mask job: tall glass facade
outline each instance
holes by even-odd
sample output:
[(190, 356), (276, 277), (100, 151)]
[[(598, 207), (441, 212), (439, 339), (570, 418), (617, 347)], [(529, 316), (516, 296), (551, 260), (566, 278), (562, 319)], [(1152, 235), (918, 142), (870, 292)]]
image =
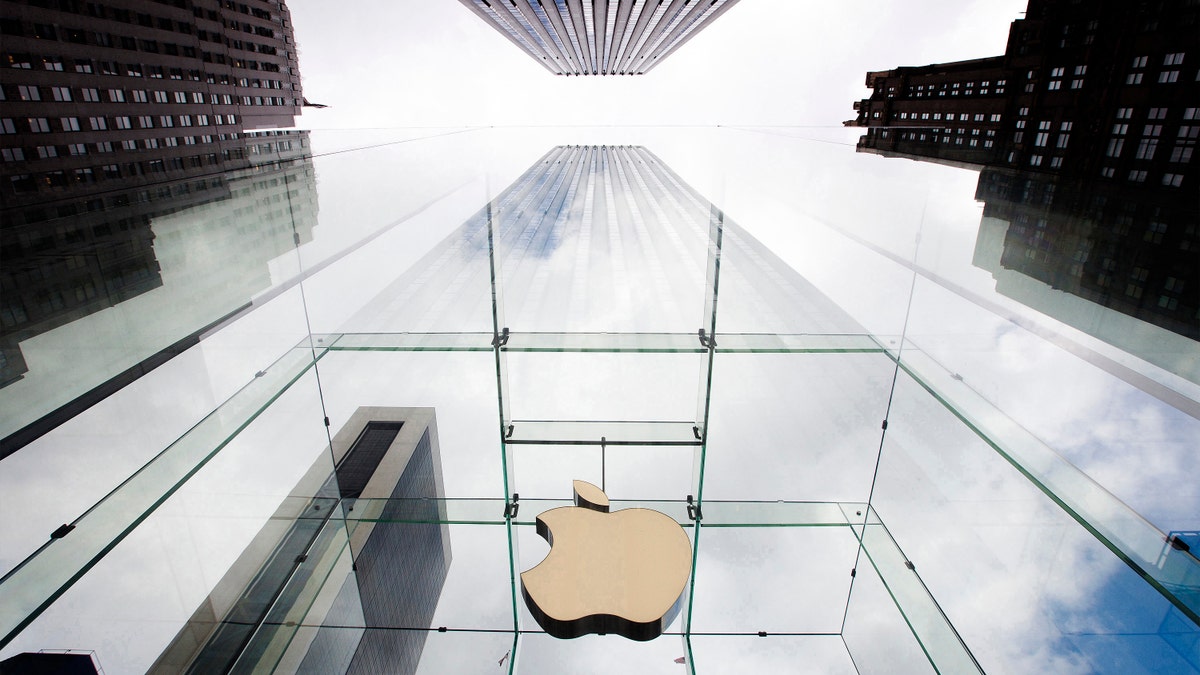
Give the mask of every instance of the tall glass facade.
[[(26, 370), (0, 390), (7, 437), (107, 382), (113, 391), (27, 438), (0, 463), (0, 659), (41, 649), (90, 651), (107, 672), (143, 672), (155, 666), (265, 529), (303, 527), (313, 504), (337, 504), (316, 546), (298, 558), (250, 645), (276, 657), (266, 672), (316, 672), (348, 667), (345, 645), (374, 630), (382, 640), (420, 644), (411, 672), (1200, 673), (1200, 500), (1193, 447), (1200, 432), (1200, 346), (1187, 336), (1144, 321), (1133, 332), (1103, 329), (1140, 320), (1031, 277), (1024, 284), (1056, 302), (1023, 303), (986, 254), (1003, 225), (976, 201), (977, 171), (854, 152), (857, 134), (849, 130), (610, 128), (413, 130), (308, 133), (299, 156), (280, 156), (225, 180), (217, 198), (146, 216), (133, 250), (160, 278), (91, 311), (14, 342)], [(603, 486), (616, 509), (647, 505), (679, 521), (694, 548), (684, 607), (661, 638), (641, 644), (610, 634), (560, 641), (543, 633), (524, 606), (517, 578), (549, 551), (533, 524), (538, 513), (570, 502), (573, 478)], [(364, 407), (432, 408), (439, 459), (418, 454), (401, 480), (421, 496), (332, 493), (317, 476), (342, 478), (337, 434)], [(373, 572), (353, 561), (355, 532), (391, 529), (398, 553), (388, 555), (432, 612), (357, 613)], [(420, 489), (436, 473), (442, 491)]]

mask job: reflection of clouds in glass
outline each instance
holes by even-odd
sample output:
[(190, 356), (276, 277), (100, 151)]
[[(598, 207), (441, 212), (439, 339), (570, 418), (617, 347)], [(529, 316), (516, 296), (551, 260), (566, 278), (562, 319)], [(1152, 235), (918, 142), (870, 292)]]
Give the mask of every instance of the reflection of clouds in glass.
[[(1121, 638), (1126, 632), (1152, 632), (1169, 609), (1169, 603), (990, 448), (943, 409), (931, 406), (922, 390), (903, 378), (898, 388), (876, 494), (876, 505), (883, 519), (953, 623), (988, 672), (1116, 672), (1076, 638), (1083, 633), (1114, 637), (1107, 649), (1127, 654), (1139, 650), (1135, 642)], [(1131, 627), (1129, 616), (1153, 617)], [(1160, 640), (1150, 648), (1162, 652), (1168, 647)]]

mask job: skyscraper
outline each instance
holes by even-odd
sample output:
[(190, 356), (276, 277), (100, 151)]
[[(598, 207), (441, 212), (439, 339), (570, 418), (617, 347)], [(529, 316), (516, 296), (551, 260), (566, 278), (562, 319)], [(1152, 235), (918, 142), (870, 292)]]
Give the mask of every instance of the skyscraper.
[(300, 673), (409, 674), (415, 672), (452, 556), (446, 514), (437, 428), (433, 408), (359, 408), (332, 440), (335, 469), (331, 475), (328, 455), (319, 459), (150, 670), (154, 673), (206, 673), (278, 666), (281, 661)]
[[(248, 0), (244, 3), (192, 0), (173, 2), (44, 3), (0, 0), (0, 201), (4, 226), (0, 239), (5, 258), (0, 329), (0, 388), (13, 383), (29, 370), (19, 343), (73, 319), (108, 308), (162, 286), (160, 264), (155, 256), (152, 220), (172, 221), (171, 214), (230, 197), (229, 179), (276, 171), (274, 187), (313, 176), (302, 160), (309, 155), (307, 137), (298, 132), (265, 140), (246, 136), (249, 130), (291, 126), (303, 100), (291, 19), (285, 3), (275, 0)], [(80, 377), (87, 387), (122, 386), (125, 382), (105, 381), (129, 367), (144, 372), (153, 353), (173, 346), (161, 340), (150, 350), (95, 379), (81, 363)], [(262, 248), (242, 242), (234, 258), (256, 249), (273, 257), (293, 234), (291, 217), (279, 242), (261, 240)], [(12, 438), (7, 428), (0, 456), (24, 444), (37, 433)], [(53, 411), (66, 401), (49, 402), (20, 425)], [(211, 317), (174, 336), (178, 339), (220, 317)], [(296, 234), (310, 239), (311, 220)], [(254, 191), (268, 188), (267, 182), (252, 181)]]
[(51, 201), (73, 185), (98, 193), (138, 184), (247, 167), (250, 163), (239, 148), (238, 135), (245, 130), (291, 126), (303, 100), (290, 15), (283, 1), (249, 0), (239, 3), (197, 0), (150, 4), (131, 0), (102, 3), (31, 3), (1, 0), (3, 46), (0, 55), (0, 195), (6, 208)]
[[(1008, 222), (1003, 234), (981, 236), (975, 262), (1000, 278), (1006, 269), (1038, 280), (1050, 287), (1193, 339), (1200, 339), (1200, 245), (1195, 206), (1200, 157), (1195, 151), (1200, 134), (1200, 72), (1192, 46), (1200, 11), (1194, 3), (1169, 2), (1154, 6), (1120, 3), (1077, 4), (1052, 0), (1031, 0), (1026, 17), (1013, 22), (1004, 56), (867, 73), (872, 96), (854, 104), (858, 116), (845, 124), (869, 128), (858, 144), (858, 151), (981, 169), (975, 199), (984, 202), (985, 225), (992, 219)], [(1155, 360), (1156, 347), (1139, 347), (1128, 340), (1138, 331), (1080, 315), (1046, 294), (1012, 283), (998, 283), (998, 290), (1030, 302), (1085, 331)]]
[(645, 74), (702, 29), (735, 4), (739, 0), (712, 0), (708, 2), (629, 0), (556, 0), (546, 3), (536, 0), (512, 0), (505, 2), (482, 0), (461, 0), (464, 4), (550, 71), (560, 75), (622, 75)]

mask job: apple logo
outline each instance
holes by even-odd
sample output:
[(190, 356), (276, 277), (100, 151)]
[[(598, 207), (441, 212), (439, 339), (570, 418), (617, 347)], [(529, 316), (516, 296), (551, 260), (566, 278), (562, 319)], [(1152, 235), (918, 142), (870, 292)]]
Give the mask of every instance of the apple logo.
[(541, 563), (521, 574), (522, 595), (535, 620), (548, 634), (564, 640), (590, 633), (614, 633), (639, 642), (656, 639), (680, 611), (691, 564), (691, 541), (677, 521), (653, 509), (631, 508), (609, 513), (609, 499), (599, 487), (576, 479), (573, 483), (576, 506), (554, 508), (536, 517), (536, 532), (550, 543), (551, 551)]

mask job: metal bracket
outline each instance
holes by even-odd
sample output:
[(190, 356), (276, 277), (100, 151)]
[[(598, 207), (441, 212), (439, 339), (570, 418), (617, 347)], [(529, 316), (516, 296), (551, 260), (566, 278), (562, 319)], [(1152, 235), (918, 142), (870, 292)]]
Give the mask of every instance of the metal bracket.
[(505, 439), (511, 438), (515, 429), (515, 425), (509, 424), (505, 431)]
[(1165, 540), (1173, 549), (1184, 552), (1190, 552), (1190, 546), (1176, 534), (1172, 534), (1165, 538)]
[(75, 525), (63, 524), (50, 534), (51, 539), (60, 539), (64, 537), (76, 527)]
[(497, 348), (504, 347), (507, 343), (510, 336), (510, 332), (508, 327), (504, 327), (500, 333), (495, 335), (494, 336), (492, 343), (493, 348)]
[(702, 327), (698, 331), (698, 338), (701, 346), (710, 349), (715, 349), (717, 345), (716, 344), (715, 335), (708, 335)]
[(513, 493), (511, 502), (506, 502), (503, 517), (507, 520), (511, 520), (517, 516), (519, 509), (519, 493)]
[(686, 499), (687, 503), (687, 515), (690, 520), (698, 522), (702, 520), (702, 514), (700, 506), (695, 504), (693, 495), (688, 494)]

